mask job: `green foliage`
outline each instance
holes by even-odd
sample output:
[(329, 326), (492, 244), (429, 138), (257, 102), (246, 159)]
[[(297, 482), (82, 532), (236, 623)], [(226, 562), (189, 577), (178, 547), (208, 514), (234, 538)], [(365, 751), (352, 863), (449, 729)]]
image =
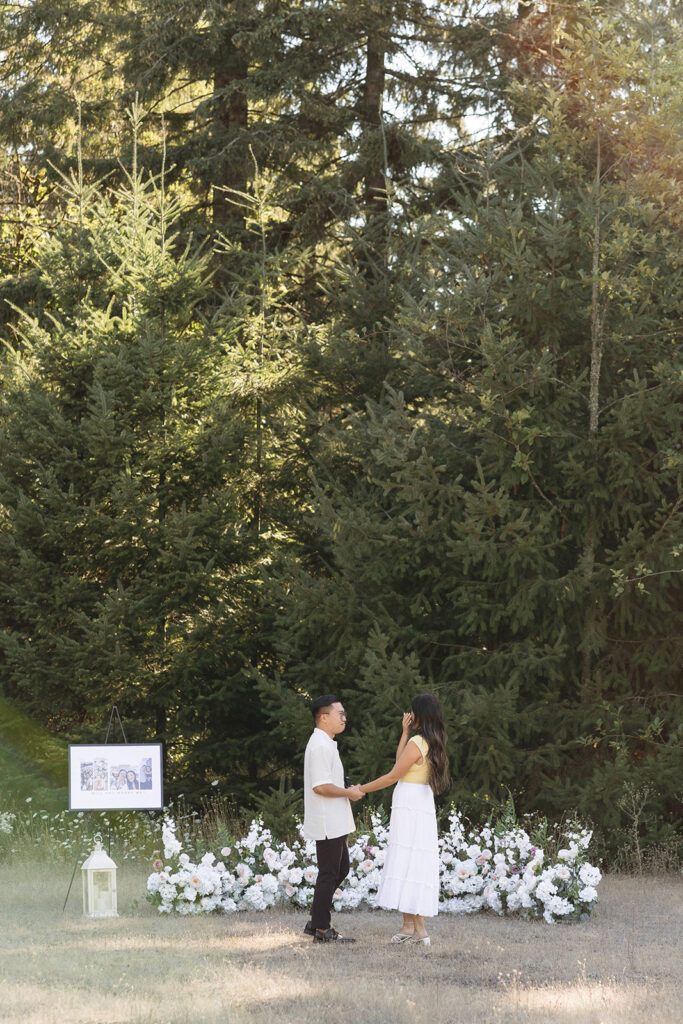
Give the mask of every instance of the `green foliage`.
[(641, 832), (665, 844), (676, 822), (680, 569), (679, 151), (681, 34), (671, 4), (490, 4), (476, 13), (455, 2), (271, 3), (49, 3), (34, 1), (2, 10), (5, 56), (0, 74), (0, 294), (6, 328), (0, 367), (0, 684), (9, 722), (21, 711), (29, 740), (2, 729), (0, 752), (17, 799), (33, 785), (58, 793), (61, 741), (100, 738), (108, 709), (118, 703), (133, 739), (164, 738), (170, 787), (195, 803), (216, 779), (243, 803), (262, 798), (284, 829), (291, 817), (296, 782), (311, 721), (305, 703), (319, 692), (337, 690), (349, 710), (349, 734), (339, 739), (350, 776), (379, 775), (393, 759), (402, 713), (416, 691), (435, 690), (444, 702), (451, 741), (452, 798), (465, 807), (510, 789), (522, 813), (559, 814), (570, 805), (612, 832), (625, 827), (624, 787), (650, 788)]
[[(304, 570), (286, 565), (279, 600), (283, 655), (294, 687), (320, 670), (349, 707), (351, 774), (376, 774), (391, 761), (404, 694), (425, 688), (438, 692), (448, 709), (455, 799), (508, 786), (520, 794), (520, 807), (556, 814), (569, 805), (612, 829), (621, 821), (619, 801), (626, 782), (654, 784), (653, 833), (663, 839), (676, 826), (675, 775), (681, 723), (673, 700), (680, 657), (675, 621), (680, 602), (680, 572), (675, 561), (680, 535), (680, 466), (672, 453), (682, 430), (671, 341), (678, 309), (679, 257), (672, 242), (680, 212), (664, 170), (672, 163), (664, 129), (674, 115), (665, 85), (644, 102), (643, 84), (650, 55), (645, 42), (618, 43), (614, 22), (580, 20), (556, 44), (552, 77), (512, 87), (521, 130), (499, 149), (487, 142), (468, 157), (469, 191), (457, 195), (457, 217), (425, 222), (413, 253), (411, 277), (428, 285), (421, 296), (407, 284), (391, 326), (394, 357), (383, 396), (328, 427), (319, 463), (313, 517), (319, 557)], [(644, 588), (613, 594), (610, 578), (642, 563), (650, 572), (635, 571)], [(650, 159), (644, 137), (654, 131), (663, 147)], [(588, 84), (583, 94), (567, 81), (577, 71)], [(626, 132), (623, 119), (627, 103), (633, 117)]]
[(298, 824), (303, 821), (304, 810), (302, 790), (291, 788), (284, 774), (280, 778), (279, 786), (267, 793), (258, 795), (255, 799), (255, 806), (265, 825), (278, 840), (291, 842), (298, 838)]

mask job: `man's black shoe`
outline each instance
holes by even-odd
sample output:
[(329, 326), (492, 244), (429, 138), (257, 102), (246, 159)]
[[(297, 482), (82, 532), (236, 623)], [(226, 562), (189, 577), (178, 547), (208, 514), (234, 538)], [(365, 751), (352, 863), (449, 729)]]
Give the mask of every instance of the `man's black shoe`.
[(310, 919), (306, 924), (304, 928), (304, 934), (311, 936), (315, 935), (315, 930)]
[(327, 930), (315, 929), (314, 942), (330, 942), (335, 941), (341, 943), (353, 943), (357, 940), (353, 938), (341, 936), (332, 926)]

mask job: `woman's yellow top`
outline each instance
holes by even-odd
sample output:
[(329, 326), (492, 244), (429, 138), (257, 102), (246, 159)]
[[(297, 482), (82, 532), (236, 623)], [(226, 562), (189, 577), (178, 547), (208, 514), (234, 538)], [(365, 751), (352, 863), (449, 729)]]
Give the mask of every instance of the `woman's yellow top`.
[(424, 760), (421, 764), (417, 763), (412, 765), (399, 781), (412, 783), (429, 784), (430, 767), (427, 759), (427, 755), (429, 747), (428, 743), (421, 735), (415, 735), (410, 738), (409, 742), (415, 743), (418, 747)]

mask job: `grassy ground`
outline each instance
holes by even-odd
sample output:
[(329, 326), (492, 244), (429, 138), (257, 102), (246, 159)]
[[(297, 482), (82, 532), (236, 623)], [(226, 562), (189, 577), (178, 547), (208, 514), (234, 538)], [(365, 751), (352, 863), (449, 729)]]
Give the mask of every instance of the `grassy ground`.
[(601, 904), (595, 917), (586, 924), (555, 926), (491, 916), (441, 916), (432, 922), (432, 950), (386, 944), (397, 923), (397, 915), (382, 912), (336, 915), (337, 926), (358, 939), (351, 947), (318, 946), (301, 934), (306, 915), (283, 911), (207, 918), (162, 917), (144, 902), (134, 903), (145, 889), (142, 871), (126, 865), (119, 873), (119, 919), (94, 921), (82, 918), (78, 876), (65, 915), (62, 911), (70, 870), (0, 865), (0, 1020), (20, 1024), (301, 1024), (489, 1024), (672, 1024), (680, 1021), (680, 933), (683, 887), (679, 878), (607, 878), (600, 884)]

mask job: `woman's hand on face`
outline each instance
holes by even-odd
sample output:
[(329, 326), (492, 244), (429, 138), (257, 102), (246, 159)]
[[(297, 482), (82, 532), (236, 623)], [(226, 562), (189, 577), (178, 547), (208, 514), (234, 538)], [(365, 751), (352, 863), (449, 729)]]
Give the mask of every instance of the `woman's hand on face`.
[(413, 717), (412, 712), (408, 712), (403, 714), (402, 723), (402, 728), (404, 733), (408, 733), (412, 727), (413, 721)]

